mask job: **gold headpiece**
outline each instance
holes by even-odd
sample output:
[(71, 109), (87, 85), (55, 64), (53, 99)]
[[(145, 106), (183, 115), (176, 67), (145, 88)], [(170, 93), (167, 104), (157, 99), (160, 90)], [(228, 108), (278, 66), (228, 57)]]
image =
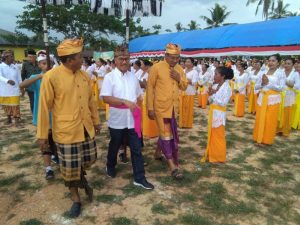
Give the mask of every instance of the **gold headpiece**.
[(170, 43), (166, 46), (166, 53), (170, 54), (179, 55), (181, 52), (181, 47), (179, 45)]
[(83, 48), (83, 39), (67, 39), (62, 42), (61, 42), (57, 48), (58, 57), (59, 56), (65, 56), (75, 54), (81, 52)]

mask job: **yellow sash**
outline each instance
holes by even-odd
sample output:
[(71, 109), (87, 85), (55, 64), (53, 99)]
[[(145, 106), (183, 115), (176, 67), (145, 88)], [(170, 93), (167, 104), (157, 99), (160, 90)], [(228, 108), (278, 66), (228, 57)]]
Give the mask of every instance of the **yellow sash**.
[(296, 94), (296, 99), (295, 103), (294, 108), (292, 124), (292, 128), (297, 129), (297, 126), (300, 130), (300, 90), (295, 90)]
[(249, 98), (248, 113), (252, 113), (253, 112), (253, 108), (254, 94), (255, 82), (253, 81), (251, 81), (250, 93)]
[(230, 82), (230, 86), (233, 91), (234, 89), (234, 83), (235, 85), (234, 81), (231, 80)]
[(236, 89), (238, 90), (245, 84), (241, 82), (242, 83), (237, 83)]
[(200, 93), (203, 93), (205, 89), (205, 87), (204, 86), (200, 87), (199, 85)]
[(9, 97), (0, 97), (0, 106), (1, 104), (4, 105), (9, 105), (11, 106), (20, 105), (20, 96), (11, 96)]
[(207, 158), (208, 152), (208, 147), (210, 142), (211, 136), (212, 125), (213, 117), (213, 112), (214, 110), (218, 110), (224, 112), (226, 112), (226, 107), (224, 107), (217, 105), (213, 104), (211, 105), (210, 106), (209, 116), (208, 123), (208, 138), (207, 147), (205, 151), (204, 156), (202, 157), (200, 161), (201, 163), (205, 163)]
[(258, 128), (259, 126), (258, 132), (258, 136), (257, 143), (262, 143), (262, 140), (264, 135), (265, 127), (266, 113), (268, 105), (268, 101), (269, 95), (272, 95), (277, 94), (279, 93), (273, 90), (268, 90), (270, 91), (262, 91), (261, 94), (263, 94), (262, 102), (260, 112), (260, 116), (259, 123)]
[(99, 93), (98, 85), (97, 80), (94, 80), (93, 78), (92, 83), (92, 88), (94, 95), (98, 95), (96, 94)]

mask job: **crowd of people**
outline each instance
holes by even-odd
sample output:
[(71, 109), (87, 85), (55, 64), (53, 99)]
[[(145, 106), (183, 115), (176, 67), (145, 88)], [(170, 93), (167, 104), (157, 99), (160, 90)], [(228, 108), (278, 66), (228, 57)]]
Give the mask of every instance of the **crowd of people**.
[(28, 61), (23, 64), (20, 70), (14, 63), (13, 51), (3, 51), (0, 67), (0, 103), (7, 117), (6, 123), (20, 126), (20, 96), (27, 92), (33, 117), (32, 123), (37, 127), (37, 138), (43, 156), (47, 181), (55, 177), (51, 164), (51, 159), (60, 166), (60, 172), (64, 180), (65, 186), (69, 188), (73, 203), (70, 210), (70, 217), (79, 217), (81, 210), (81, 199), (78, 188), (84, 189), (89, 200), (93, 201), (93, 190), (86, 178), (87, 170), (97, 161), (97, 144), (94, 136), (99, 134), (102, 127), (99, 118), (99, 111), (105, 111), (110, 137), (107, 154), (106, 167), (107, 176), (114, 179), (117, 175), (116, 168), (117, 162), (128, 163), (126, 148), (129, 146), (133, 173), (133, 184), (145, 189), (151, 190), (155, 187), (146, 179), (145, 164), (142, 153), (143, 138), (159, 138), (153, 152), (155, 160), (165, 160), (175, 181), (185, 179), (179, 164), (179, 137), (177, 128), (189, 129), (193, 127), (194, 109), (201, 110), (209, 106), (207, 130), (208, 134), (207, 147), (200, 162), (226, 163), (226, 142), (225, 129), (227, 105), (233, 101), (233, 116), (243, 117), (245, 112), (257, 115), (253, 127), (253, 141), (260, 145), (272, 145), (276, 134), (288, 137), (292, 128), (300, 130), (300, 62), (292, 58), (281, 59), (279, 55), (273, 55), (264, 60), (253, 58), (248, 60), (232, 59), (213, 60), (207, 59), (180, 58), (181, 47), (171, 43), (166, 46), (164, 59), (142, 59), (130, 60), (130, 55), (126, 46), (118, 46), (114, 52), (114, 59), (111, 61), (100, 58), (93, 62), (82, 58), (83, 43), (82, 39), (66, 39), (56, 48), (60, 64), (51, 58), (50, 70), (48, 70), (46, 51), (29, 52)]

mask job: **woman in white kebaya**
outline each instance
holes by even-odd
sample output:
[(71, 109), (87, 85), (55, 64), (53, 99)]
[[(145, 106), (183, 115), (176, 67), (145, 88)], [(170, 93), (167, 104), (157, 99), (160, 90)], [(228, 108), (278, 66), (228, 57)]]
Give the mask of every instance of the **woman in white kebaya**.
[(245, 116), (244, 115), (245, 110), (245, 106), (246, 88), (249, 81), (249, 76), (248, 72), (246, 72), (247, 67), (246, 63), (241, 63), (237, 65), (237, 68), (238, 72), (235, 78), (234, 89), (235, 94), (234, 101), (234, 116), (241, 117)]
[(201, 72), (199, 73), (198, 86), (199, 86), (198, 93), (198, 106), (204, 109), (206, 108), (208, 100), (208, 94), (207, 92), (210, 85), (209, 86), (209, 81), (211, 77), (211, 74), (209, 70), (208, 71), (209, 65), (207, 64), (202, 64)]
[(287, 137), (289, 136), (292, 124), (293, 114), (293, 107), (295, 103), (295, 93), (293, 89), (294, 83), (293, 77), (295, 60), (291, 58), (289, 58), (285, 60), (284, 65), (284, 71), (283, 71), (285, 82), (283, 89), (281, 93), (281, 102), (279, 114), (278, 129), (279, 134)]

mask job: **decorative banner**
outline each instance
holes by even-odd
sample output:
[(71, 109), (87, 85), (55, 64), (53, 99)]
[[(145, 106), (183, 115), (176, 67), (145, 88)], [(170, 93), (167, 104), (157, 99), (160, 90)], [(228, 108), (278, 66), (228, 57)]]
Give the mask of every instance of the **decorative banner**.
[[(137, 16), (138, 17), (157, 16), (161, 16), (162, 6), (162, 0), (43, 0), (47, 3), (45, 4), (62, 5), (89, 4), (92, 12), (101, 14), (119, 16), (126, 16), (126, 10), (129, 9), (131, 17)], [(26, 0), (32, 4), (41, 4), (41, 0)]]
[(93, 56), (94, 60), (96, 60), (100, 58), (104, 59), (105, 60), (113, 60), (114, 56), (114, 52), (113, 51), (101, 52), (95, 52), (95, 50)]

